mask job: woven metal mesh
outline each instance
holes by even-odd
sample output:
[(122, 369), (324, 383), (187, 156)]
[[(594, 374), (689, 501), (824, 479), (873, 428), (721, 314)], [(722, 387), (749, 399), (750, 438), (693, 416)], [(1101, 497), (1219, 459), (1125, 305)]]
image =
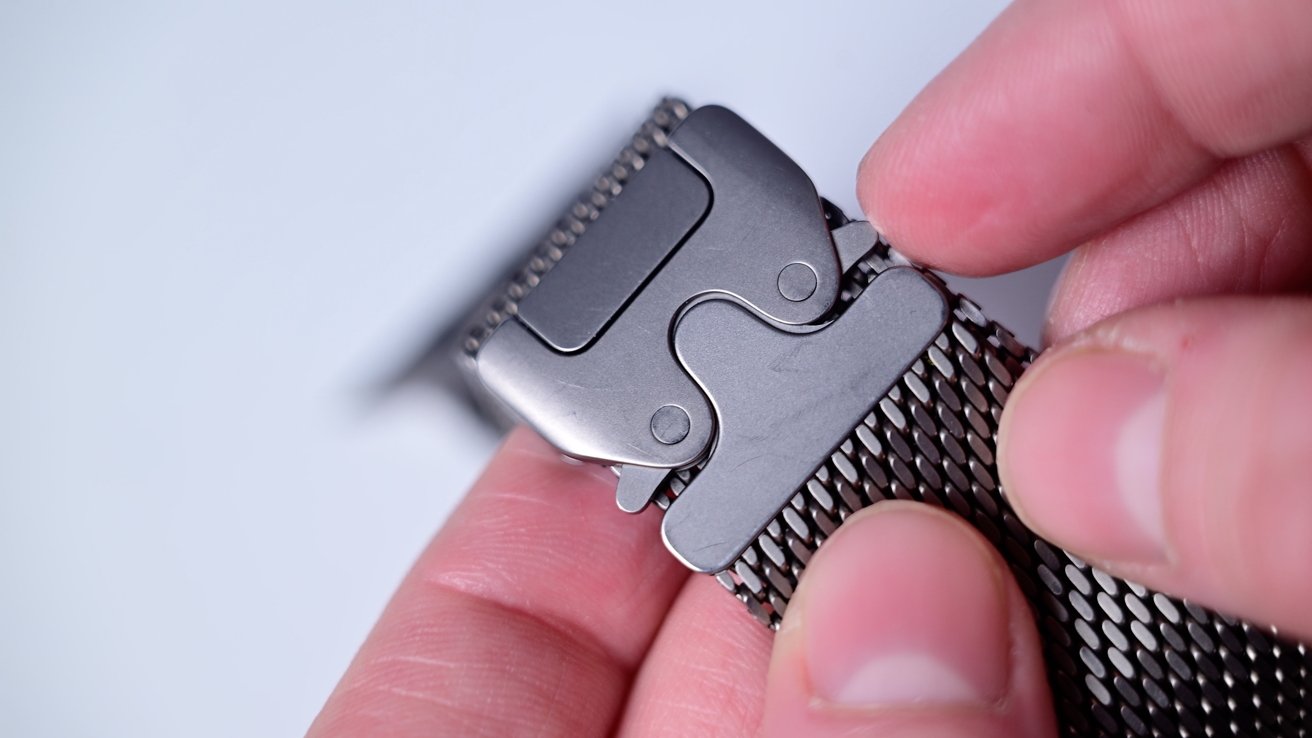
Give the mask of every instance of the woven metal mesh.
[[(1035, 355), (966, 298), (955, 297), (949, 325), (813, 476), (732, 568), (716, 576), (764, 624), (776, 628), (811, 555), (852, 512), (885, 499), (917, 500), (951, 510), (972, 524), (1003, 554), (1035, 613), (1062, 731), (1070, 735), (1140, 736), (1305, 735), (1309, 727), (1308, 704), (1312, 661), (1304, 646), (1279, 639), (1275, 634), (1111, 576), (1034, 536), (1012, 512), (999, 485), (994, 455), (998, 422), (1010, 388)], [(883, 268), (903, 262), (883, 247), (863, 264), (854, 279), (866, 283)]]

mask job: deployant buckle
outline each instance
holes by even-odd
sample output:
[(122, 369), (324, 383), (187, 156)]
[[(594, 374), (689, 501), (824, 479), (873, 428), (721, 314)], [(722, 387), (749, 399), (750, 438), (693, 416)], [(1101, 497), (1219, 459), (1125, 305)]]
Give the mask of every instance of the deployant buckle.
[(697, 467), (691, 481), (669, 505), (661, 531), (670, 550), (688, 566), (703, 573), (724, 570), (744, 550), (945, 326), (949, 305), (939, 285), (912, 268), (889, 268), (859, 293), (842, 276), (878, 243), (868, 223), (852, 222), (831, 230), (813, 183), (792, 160), (737, 115), (719, 106), (693, 110), (570, 247), (566, 255), (519, 304), (515, 316), (499, 325), (476, 354), (478, 374), (489, 390), (562, 452), (574, 458), (622, 466), (616, 497), (622, 509), (637, 513), (665, 486), (671, 471)]

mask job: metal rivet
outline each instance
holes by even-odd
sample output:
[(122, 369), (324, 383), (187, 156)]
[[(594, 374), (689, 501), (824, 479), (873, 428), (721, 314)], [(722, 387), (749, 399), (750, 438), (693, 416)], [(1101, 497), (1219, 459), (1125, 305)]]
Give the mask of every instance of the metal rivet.
[(809, 265), (798, 262), (787, 264), (778, 275), (778, 288), (781, 295), (790, 301), (799, 302), (806, 300), (814, 293), (818, 285), (818, 279), (816, 273)]
[(667, 405), (658, 409), (652, 416), (650, 426), (653, 437), (662, 444), (671, 445), (677, 444), (686, 438), (690, 429), (690, 418), (684, 409), (675, 405)]

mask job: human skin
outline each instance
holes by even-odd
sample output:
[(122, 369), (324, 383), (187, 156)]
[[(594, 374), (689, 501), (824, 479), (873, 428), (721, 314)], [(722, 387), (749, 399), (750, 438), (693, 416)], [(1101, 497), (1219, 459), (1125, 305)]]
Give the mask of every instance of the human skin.
[[(865, 212), (904, 254), (945, 271), (978, 275), (1006, 272), (1073, 251), (1050, 305), (1043, 356), (1021, 380), (1003, 416), (998, 463), (1010, 499), (1026, 523), (1045, 537), (1113, 572), (1303, 638), (1311, 638), (1312, 485), (1302, 463), (1312, 455), (1312, 192), (1312, 5), (1304, 0), (1018, 0), (930, 85), (872, 147), (859, 170), (858, 191)], [(312, 736), (547, 735), (1053, 735), (1055, 728), (1035, 630), (1019, 592), (994, 551), (956, 517), (910, 503), (882, 503), (851, 518), (814, 558), (775, 639), (708, 578), (688, 575), (662, 548), (655, 512), (630, 517), (614, 509), (612, 476), (565, 462), (533, 433), (516, 430), (406, 578), (308, 733)]]

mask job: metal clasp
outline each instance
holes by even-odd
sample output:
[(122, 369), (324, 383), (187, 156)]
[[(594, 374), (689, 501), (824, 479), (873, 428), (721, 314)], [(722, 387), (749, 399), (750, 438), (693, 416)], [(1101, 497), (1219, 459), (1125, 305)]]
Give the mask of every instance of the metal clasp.
[(699, 467), (693, 479), (666, 511), (662, 532), (671, 551), (694, 570), (715, 571), (728, 567), (941, 330), (947, 318), (947, 303), (938, 285), (911, 268), (889, 269), (850, 302), (841, 299), (843, 273), (875, 245), (877, 236), (867, 223), (852, 223), (830, 232), (815, 186), (796, 164), (746, 122), (725, 108), (709, 105), (691, 113), (571, 247), (566, 255), (520, 303), (517, 316), (502, 323), (484, 343), (476, 358), (479, 376), (491, 391), (567, 456), (623, 466), (616, 498), (623, 509), (637, 512), (663, 487), (671, 470)]

